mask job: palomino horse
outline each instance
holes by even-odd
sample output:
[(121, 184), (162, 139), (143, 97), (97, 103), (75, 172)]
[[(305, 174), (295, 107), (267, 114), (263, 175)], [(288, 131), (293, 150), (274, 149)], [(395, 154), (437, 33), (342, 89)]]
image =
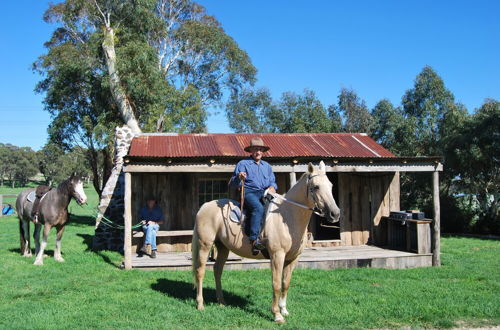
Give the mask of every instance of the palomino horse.
[[(63, 263), (64, 260), (61, 255), (61, 240), (65, 225), (68, 219), (68, 206), (72, 196), (80, 204), (86, 203), (87, 197), (83, 189), (83, 182), (79, 176), (71, 175), (68, 179), (63, 182), (56, 188), (52, 189), (44, 195), (40, 202), (39, 211), (39, 222), (35, 224), (34, 236), (36, 247), (35, 251), (36, 257), (34, 265), (43, 265), (43, 258), (49, 232), (52, 227), (56, 227), (57, 231), (56, 246), (54, 253), (54, 259)], [(29, 224), (32, 219), (31, 212), (34, 203), (28, 199), (28, 195), (36, 189), (31, 188), (23, 191), (17, 197), (16, 204), (20, 225), (21, 254), (27, 257), (31, 257), (31, 253), (29, 233)], [(40, 233), (42, 224), (44, 224), (43, 237), (41, 245), (40, 243)]]
[[(271, 261), (273, 292), (272, 312), (276, 322), (284, 322), (284, 316), (289, 314), (286, 308), (286, 301), (292, 272), (306, 243), (306, 231), (313, 209), (318, 210), (331, 222), (338, 222), (340, 213), (332, 194), (332, 185), (325, 174), (325, 164), (321, 162), (318, 171), (309, 162), (308, 171), (300, 179), (286, 194), (283, 199), (278, 197), (274, 199), (263, 229), (264, 241)], [(204, 306), (202, 287), (207, 257), (212, 246), (215, 242), (218, 253), (214, 267), (217, 301), (224, 305), (221, 283), (222, 271), (230, 251), (246, 258), (265, 259), (262, 254), (253, 257), (248, 237), (244, 234), (243, 226), (228, 220), (231, 200), (215, 200), (204, 204), (197, 214), (192, 243), (192, 266), (194, 283), (197, 288), (197, 308), (203, 310)]]

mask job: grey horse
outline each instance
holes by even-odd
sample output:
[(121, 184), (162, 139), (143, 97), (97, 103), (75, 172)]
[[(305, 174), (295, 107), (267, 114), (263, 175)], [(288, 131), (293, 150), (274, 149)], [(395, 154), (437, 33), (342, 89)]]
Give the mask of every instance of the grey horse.
[[(64, 231), (64, 227), (68, 219), (68, 208), (71, 198), (75, 198), (78, 204), (82, 204), (86, 203), (87, 197), (83, 189), (83, 183), (81, 177), (73, 174), (56, 188), (54, 188), (44, 195), (40, 202), (39, 215), (39, 221), (35, 224), (34, 237), (36, 246), (35, 251), (36, 258), (34, 264), (37, 265), (43, 265), (43, 258), (49, 232), (53, 226), (57, 229), (56, 247), (54, 253), (54, 259), (60, 262), (65, 262), (61, 255), (61, 239)], [(27, 257), (32, 257), (30, 245), (29, 228), (32, 217), (33, 200), (28, 199), (28, 195), (36, 190), (31, 188), (23, 191), (19, 194), (16, 200), (16, 207), (19, 219), (20, 232), (21, 254)], [(42, 243), (40, 245), (40, 234), (42, 223), (44, 226)]]

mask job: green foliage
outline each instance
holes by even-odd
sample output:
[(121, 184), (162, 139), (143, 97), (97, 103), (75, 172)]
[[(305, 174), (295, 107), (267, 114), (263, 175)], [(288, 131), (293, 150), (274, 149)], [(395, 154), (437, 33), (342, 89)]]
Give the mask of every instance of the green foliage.
[(229, 121), (229, 125), (238, 133), (248, 133), (273, 131), (273, 125), (266, 125), (266, 122), (278, 122), (282, 119), (281, 113), (275, 110), (276, 106), (273, 101), (269, 90), (264, 88), (258, 89), (246, 89), (238, 94), (233, 94), (230, 100), (226, 106), (226, 114)]
[(59, 145), (67, 151), (78, 145), (87, 151), (86, 157), (93, 172), (95, 188), (99, 191), (103, 181), (107, 180), (107, 168), (112, 160), (112, 150), (115, 127), (124, 124), (111, 94), (108, 71), (102, 47), (105, 24), (109, 13), (109, 21), (115, 32), (114, 42), (120, 81), (137, 120), (144, 131), (162, 131), (197, 132), (206, 131), (207, 106), (221, 103), (225, 89), (237, 93), (245, 84), (254, 82), (256, 71), (247, 55), (222, 29), (216, 19), (206, 14), (204, 8), (191, 1), (143, 0), (101, 0), (97, 1), (68, 0), (49, 6), (43, 20), (59, 25), (46, 45), (47, 53), (39, 57), (32, 67), (44, 77), (36, 86), (36, 92), (45, 94), (44, 107), (53, 116), (49, 129), (50, 141)]
[[(445, 86), (443, 81), (432, 68), (426, 66), (416, 78), (413, 89), (407, 90), (402, 100), (402, 108), (395, 107), (386, 100), (381, 100), (372, 111), (375, 122), (375, 128), (372, 135), (378, 142), (399, 156), (417, 156), (440, 155), (444, 157), (444, 171), (441, 175), (441, 184), (442, 222), (444, 231), (500, 233), (500, 217), (498, 208), (499, 190), (499, 160), (500, 156), (499, 127), (500, 117), (499, 102), (494, 100), (486, 100), (485, 104), (471, 116), (462, 104), (454, 103), (454, 96)], [(430, 181), (427, 175), (416, 173), (402, 173), (401, 178), (402, 208), (420, 208), (430, 213), (432, 210)]]
[(286, 133), (299, 132), (297, 133), (318, 132), (328, 132), (330, 128), (326, 110), (318, 99), (313, 91), (305, 89), (303, 95), (298, 95), (294, 93), (290, 92), (283, 93), (279, 104), (271, 118), (279, 119), (271, 123), (274, 127), (277, 127), (279, 132)]
[(343, 131), (351, 133), (364, 133), (371, 134), (373, 126), (373, 120), (364, 100), (360, 99), (355, 91), (351, 89), (342, 88), (338, 97), (337, 111), (340, 113), (343, 119)]
[(500, 211), (498, 207), (498, 202), (500, 195), (500, 102), (493, 100), (488, 100), (471, 116), (464, 117), (459, 114), (459, 125), (457, 130), (451, 133), (446, 141), (446, 154), (454, 177), (450, 184), (450, 192), (456, 194), (464, 194), (464, 199), (469, 202), (460, 204), (465, 211), (472, 209), (475, 211), (472, 217), (474, 227), (470, 230), (489, 233), (500, 233)]
[(406, 91), (402, 99), (403, 111), (405, 117), (409, 120), (415, 121), (414, 130), (412, 135), (414, 136), (413, 151), (413, 155), (443, 155), (443, 151), (440, 147), (442, 146), (441, 142), (443, 129), (443, 121), (447, 113), (451, 111), (456, 107), (453, 94), (446, 88), (443, 81), (431, 67), (426, 66), (416, 78), (413, 88)]
[(26, 184), (30, 178), (38, 173), (37, 162), (37, 155), (30, 147), (19, 147), (9, 144), (0, 143), (0, 185), (3, 186), (5, 177), (10, 181), (13, 188), (14, 188), (17, 180), (22, 187)]
[(69, 177), (72, 173), (76, 173), (85, 177), (91, 177), (91, 170), (87, 165), (88, 163), (86, 159), (87, 151), (78, 147), (72, 148), (74, 149), (66, 153), (59, 145), (52, 143), (48, 143), (38, 152), (39, 170), (44, 176), (47, 185), (54, 186), (60, 183)]
[(196, 89), (200, 103), (199, 107), (205, 109), (209, 105), (219, 105), (225, 89), (237, 94), (247, 83), (253, 84), (255, 80), (256, 70), (246, 52), (242, 50), (232, 38), (224, 32), (216, 18), (207, 14), (204, 7), (190, 0), (182, 0), (176, 1), (158, 0), (157, 14), (165, 24), (165, 34), (158, 38), (154, 38), (150, 40), (157, 52), (162, 70), (168, 82), (183, 92), (188, 88)]
[(273, 101), (269, 91), (266, 89), (257, 89), (255, 90), (244, 90), (240, 95), (233, 95), (226, 107), (226, 113), (228, 117), (230, 126), (238, 132), (263, 132), (290, 133), (297, 132), (301, 133), (312, 132), (328, 132), (330, 129), (330, 124), (326, 110), (318, 99), (313, 91), (305, 89), (302, 95), (291, 92), (287, 92), (283, 93), (279, 102)]

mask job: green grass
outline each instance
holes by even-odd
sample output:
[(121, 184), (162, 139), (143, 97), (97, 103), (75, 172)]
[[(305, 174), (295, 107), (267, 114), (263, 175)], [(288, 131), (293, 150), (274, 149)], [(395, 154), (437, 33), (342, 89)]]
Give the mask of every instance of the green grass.
[[(62, 247), (65, 263), (58, 263), (52, 257), (55, 241), (55, 232), (51, 232), (48, 245), (48, 256), (43, 267), (32, 266), (34, 259), (20, 256), (17, 218), (12, 216), (0, 218), (0, 277), (2, 281), (0, 288), (0, 328), (211, 328), (276, 328), (269, 310), (271, 299), (271, 275), (269, 270), (237, 271), (226, 271), (223, 276), (223, 285), (228, 306), (216, 305), (213, 274), (208, 271), (205, 283), (206, 311), (196, 311), (190, 271), (126, 271), (119, 269), (123, 256), (115, 252), (94, 252), (90, 250), (93, 233), (93, 219), (87, 216), (98, 202), (95, 193), (88, 193), (91, 205), (83, 209), (72, 202), (70, 209), (73, 215), (64, 235)], [(295, 270), (288, 301), (289, 316), (284, 328), (382, 328), (421, 327), (444, 328), (459, 326), (487, 326), (500, 325), (500, 241), (450, 237), (442, 239), (442, 267), (399, 270), (377, 269)]]

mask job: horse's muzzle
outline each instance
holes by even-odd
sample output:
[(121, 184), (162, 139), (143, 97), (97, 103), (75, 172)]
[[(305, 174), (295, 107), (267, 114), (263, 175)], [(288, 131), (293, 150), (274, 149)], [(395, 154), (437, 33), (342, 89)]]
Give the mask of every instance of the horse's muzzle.
[(325, 217), (329, 223), (335, 223), (339, 222), (340, 218), (340, 209), (336, 209), (332, 211), (331, 209), (328, 213), (327, 212)]
[(87, 203), (86, 199), (75, 198), (76, 202), (80, 205), (87, 204)]

